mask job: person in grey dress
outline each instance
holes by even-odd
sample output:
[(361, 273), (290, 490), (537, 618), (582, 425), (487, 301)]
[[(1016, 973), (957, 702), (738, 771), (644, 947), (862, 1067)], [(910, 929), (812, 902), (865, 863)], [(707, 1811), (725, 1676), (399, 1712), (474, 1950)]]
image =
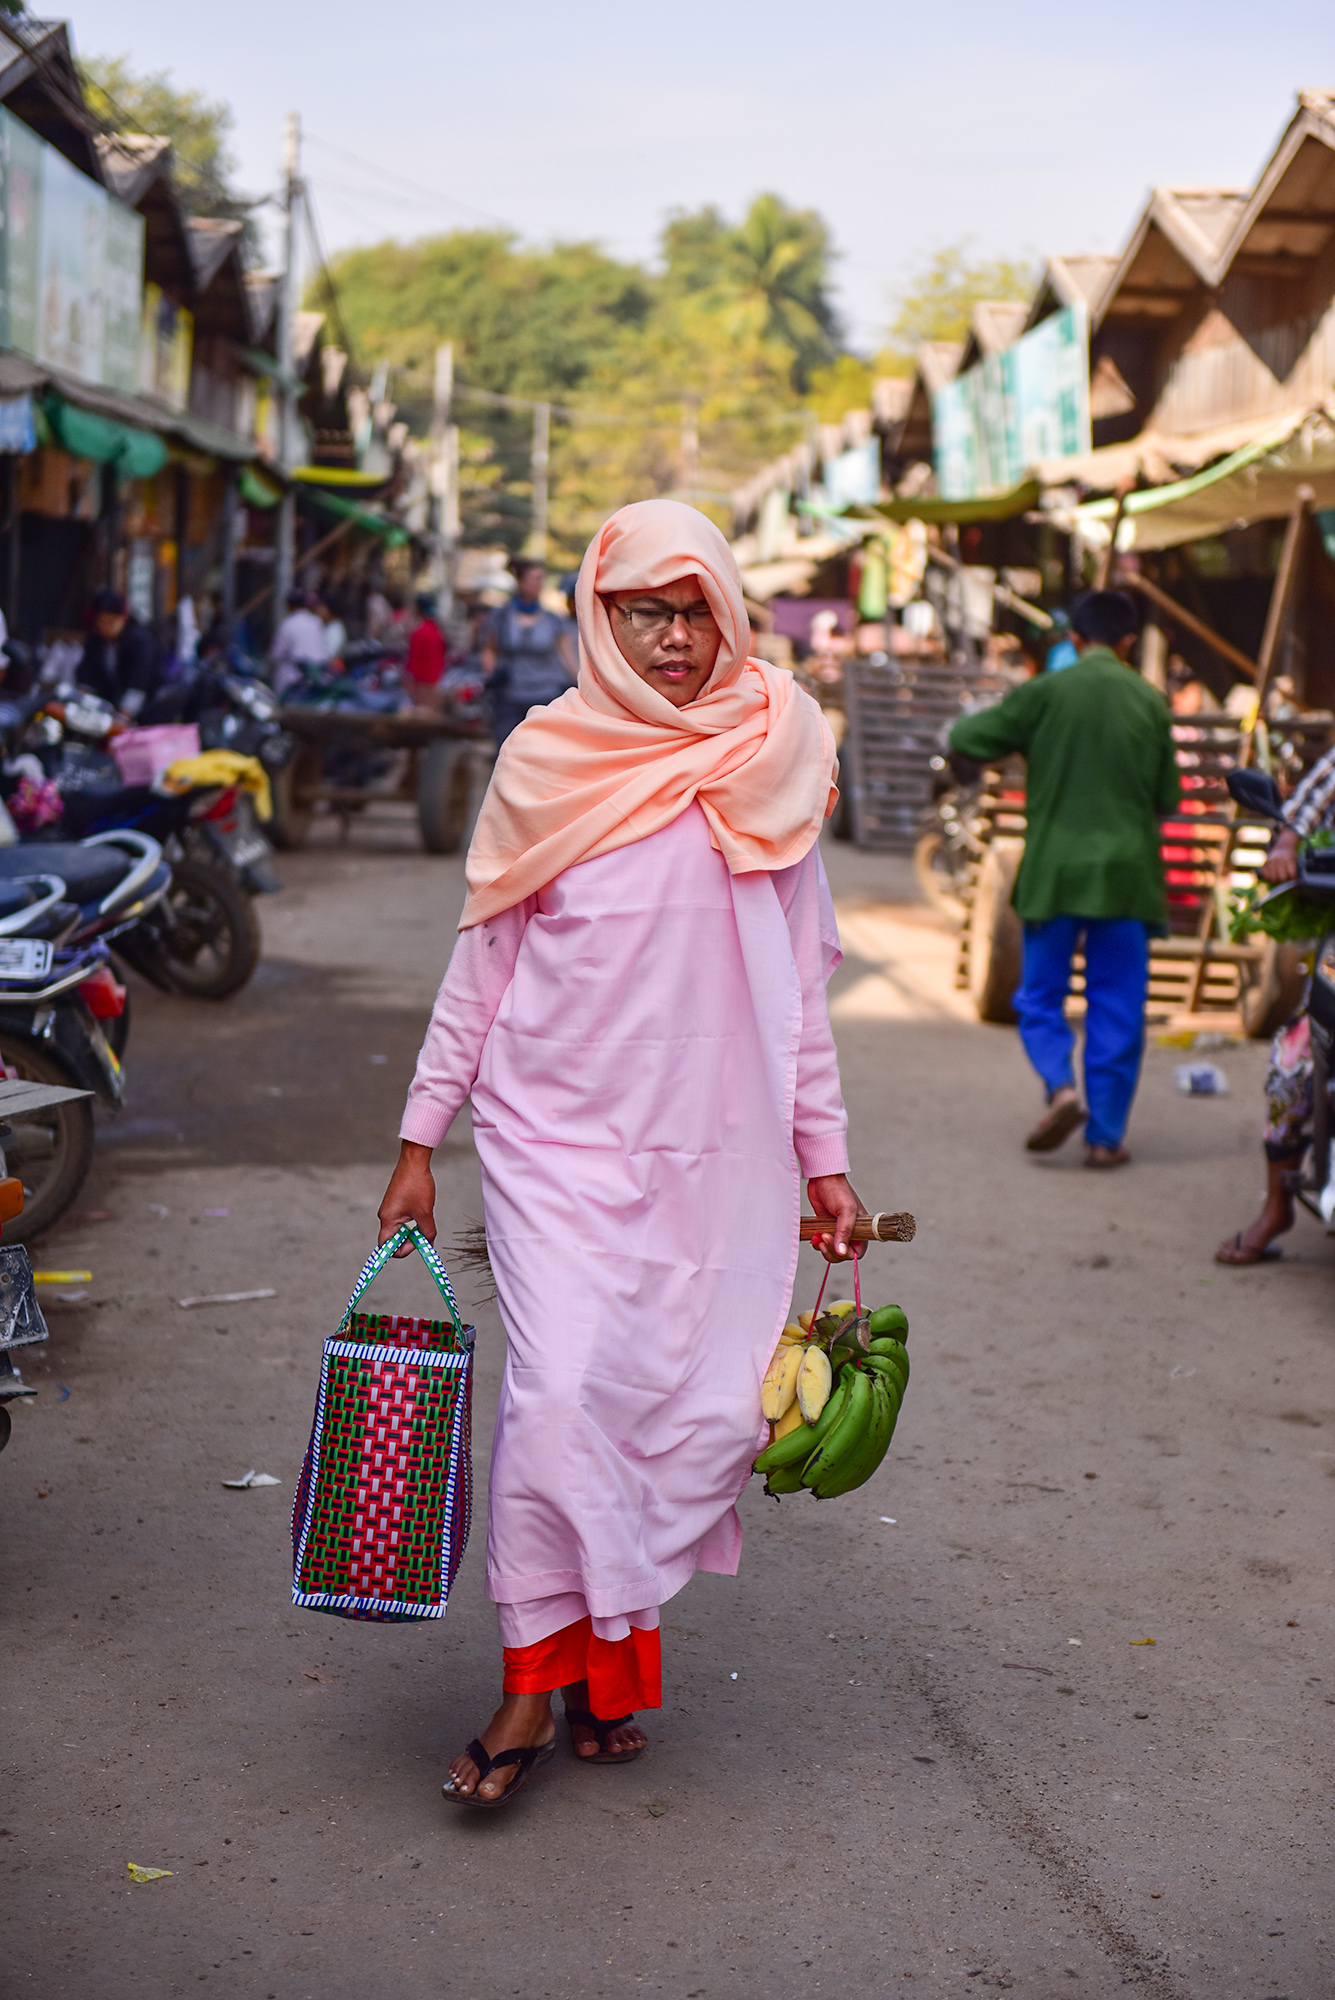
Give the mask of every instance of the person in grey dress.
[(481, 651), (484, 680), (494, 739), (498, 749), (533, 706), (549, 704), (577, 680), (578, 664), (566, 619), (546, 610), (538, 600), (546, 577), (543, 564), (525, 563), (516, 571), (516, 591), (510, 603), (491, 614), (483, 629)]

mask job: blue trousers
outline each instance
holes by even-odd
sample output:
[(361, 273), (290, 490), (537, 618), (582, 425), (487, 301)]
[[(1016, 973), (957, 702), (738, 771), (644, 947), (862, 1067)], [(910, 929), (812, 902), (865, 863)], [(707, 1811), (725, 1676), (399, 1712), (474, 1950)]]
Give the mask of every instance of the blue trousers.
[(1085, 1090), (1089, 1113), (1086, 1135), (1089, 1144), (1113, 1149), (1122, 1142), (1138, 1079), (1144, 1045), (1144, 1015), (1148, 970), (1148, 929), (1142, 920), (1060, 916), (1042, 922), (1024, 924), (1023, 977), (1016, 999), (1022, 1043), (1049, 1093), (1074, 1083), (1073, 1062), (1074, 1035), (1063, 1014), (1072, 957), (1083, 932), (1086, 965)]

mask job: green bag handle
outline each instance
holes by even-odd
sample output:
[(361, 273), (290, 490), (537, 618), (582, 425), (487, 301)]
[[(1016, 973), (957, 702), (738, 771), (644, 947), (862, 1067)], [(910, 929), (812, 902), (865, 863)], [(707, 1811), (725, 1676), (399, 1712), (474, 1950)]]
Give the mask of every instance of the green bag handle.
[(340, 1338), (348, 1329), (356, 1306), (376, 1278), (404, 1243), (411, 1241), (421, 1256), (447, 1305), (455, 1333), (465, 1349), (471, 1348), (472, 1343), (462, 1323), (447, 1272), (433, 1246), (413, 1220), (400, 1224), (395, 1233), (374, 1251), (364, 1266), (335, 1335)]

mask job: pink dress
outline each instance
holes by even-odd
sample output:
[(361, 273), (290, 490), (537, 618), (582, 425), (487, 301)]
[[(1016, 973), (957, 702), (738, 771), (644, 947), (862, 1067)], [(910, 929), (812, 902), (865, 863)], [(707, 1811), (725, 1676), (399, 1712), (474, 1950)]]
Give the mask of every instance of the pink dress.
[(571, 867), (527, 901), (459, 935), (421, 1052), (400, 1135), (434, 1148), (471, 1092), (489, 1252), (509, 1344), (489, 1479), (488, 1583), (507, 1647), (526, 1646), (589, 1614), (597, 1636), (614, 1641), (658, 1622), (658, 1608), (699, 1569), (735, 1574), (742, 1540), (735, 1505), (764, 1436), (758, 1389), (782, 1326), (796, 1268), (801, 1177), (846, 1171), (846, 1127), (824, 985), (840, 958), (834, 912), (817, 848), (783, 872), (731, 875), (697, 804), (647, 838)]

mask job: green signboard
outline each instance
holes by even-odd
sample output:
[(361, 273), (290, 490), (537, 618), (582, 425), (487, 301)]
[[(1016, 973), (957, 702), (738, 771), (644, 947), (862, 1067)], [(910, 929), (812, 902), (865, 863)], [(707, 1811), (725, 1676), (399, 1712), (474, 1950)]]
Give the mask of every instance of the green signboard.
[(1023, 482), (1035, 465), (1081, 454), (1091, 449), (1088, 384), (1088, 340), (1085, 310), (1077, 305), (1052, 315), (1000, 353), (988, 357), (936, 393), (933, 399), (933, 445), (939, 495), (947, 500), (966, 500), (1010, 490)]
[(13, 115), (0, 106), (0, 347), (9, 347), (83, 380), (133, 393), (136, 386), (143, 283), (144, 225), (142, 218), (109, 195)]

